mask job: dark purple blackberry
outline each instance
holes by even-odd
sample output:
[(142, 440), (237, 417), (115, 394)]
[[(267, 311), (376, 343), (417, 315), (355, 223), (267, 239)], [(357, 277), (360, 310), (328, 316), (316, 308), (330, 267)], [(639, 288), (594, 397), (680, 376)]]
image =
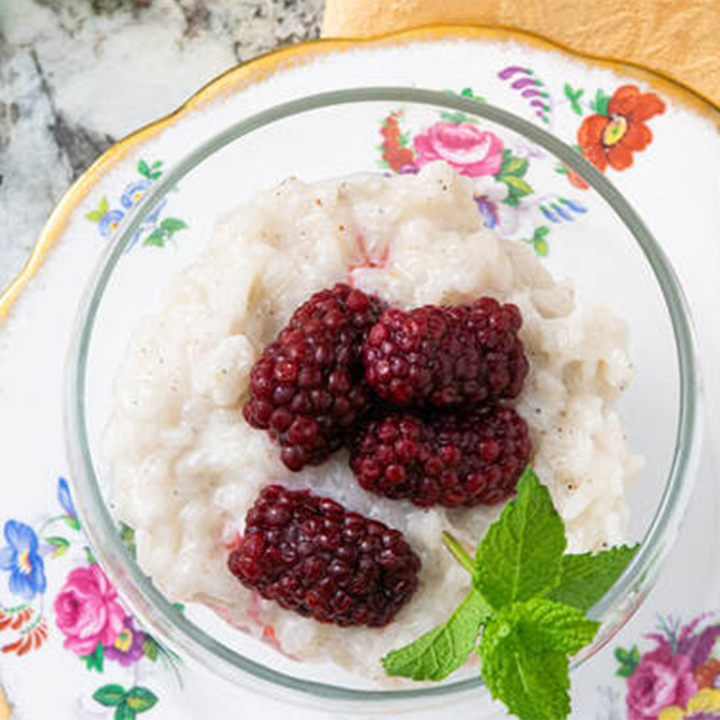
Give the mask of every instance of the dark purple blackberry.
[(268, 431), (282, 447), (281, 458), (289, 470), (298, 471), (306, 465), (318, 465), (342, 445), (346, 433), (366, 412), (371, 402), (371, 391), (365, 381), (361, 357), (361, 346), (364, 335), (379, 318), (386, 306), (380, 299), (339, 283), (333, 288), (316, 293), (295, 311), (288, 324), (265, 350), (253, 367), (250, 375), (249, 398), (243, 409), (245, 420), (254, 427)]
[(451, 507), (462, 505), (492, 504), (503, 500), (513, 493), (517, 482), (530, 459), (531, 445), (527, 424), (513, 409), (487, 406), (461, 413), (432, 411), (420, 415), (393, 412), (383, 418), (372, 420), (357, 437), (351, 451), (351, 467), (363, 489), (394, 499), (408, 499), (422, 508), (439, 504)]
[(522, 324), (521, 312), (512, 304), (501, 305), (496, 299), (484, 297), (470, 305), (452, 307), (428, 306), (408, 311), (388, 309), (370, 331), (364, 343), (363, 352), (366, 379), (382, 398), (397, 406), (430, 406), (449, 408), (515, 398), (520, 394), (528, 368), (523, 346), (517, 334)]
[(228, 567), (241, 583), (286, 608), (319, 621), (345, 626), (360, 625), (380, 627), (388, 624), (416, 590), (421, 562), (399, 531), (345, 509), (333, 500), (316, 496), (307, 490), (291, 491), (280, 485), (271, 485), (264, 489), (246, 517), (245, 533), (238, 547), (229, 554)]

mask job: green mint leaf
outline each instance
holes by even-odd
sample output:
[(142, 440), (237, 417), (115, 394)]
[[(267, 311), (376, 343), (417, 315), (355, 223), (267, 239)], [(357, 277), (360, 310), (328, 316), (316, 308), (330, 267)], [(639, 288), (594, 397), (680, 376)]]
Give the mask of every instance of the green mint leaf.
[(128, 707), (138, 714), (143, 713), (151, 709), (158, 701), (157, 696), (151, 691), (145, 687), (135, 686), (127, 694), (125, 700)]
[(381, 661), (388, 675), (408, 677), (414, 680), (441, 680), (463, 665), (467, 658), (476, 646), (481, 625), (488, 620), (492, 610), (484, 599), (476, 590), (471, 590), (463, 602), (445, 623), (429, 631), (410, 644), (398, 650), (391, 651)]
[(632, 547), (624, 546), (617, 546), (598, 553), (568, 554), (563, 557), (559, 584), (549, 592), (548, 598), (574, 607), (586, 611), (593, 607), (610, 588), (622, 573), (639, 548), (639, 544)]
[(474, 576), (474, 585), (495, 609), (550, 592), (558, 583), (560, 577), (562, 558), (566, 545), (564, 525), (554, 508), (548, 490), (541, 484), (532, 469), (528, 467), (518, 483), (516, 498), (506, 505), (497, 521), (492, 524), (477, 550), (476, 556), (477, 566)]
[(95, 691), (92, 696), (94, 700), (104, 707), (115, 707), (121, 704), (125, 697), (125, 692), (122, 686), (114, 684), (108, 684)]
[(586, 619), (580, 610), (541, 598), (535, 598), (526, 602), (518, 603), (502, 608), (488, 623), (483, 633), (480, 650), (483, 660), (482, 675), (493, 696), (505, 703), (509, 711), (523, 720), (556, 720), (567, 717), (570, 711), (568, 655), (574, 654), (593, 640), (599, 627), (599, 623)]
[(526, 646), (512, 627), (498, 619), (493, 619), (484, 630), (480, 650), (482, 658), (482, 676), (493, 698), (504, 703), (510, 713), (523, 720), (558, 720), (567, 718), (571, 709), (569, 693), (569, 661), (562, 652), (534, 649)]
[(573, 655), (592, 642), (600, 626), (598, 622), (586, 618), (582, 611), (564, 604), (541, 598), (534, 598), (525, 602), (517, 603), (502, 610), (503, 617), (522, 633), (524, 641), (538, 648), (561, 652), (567, 655)]

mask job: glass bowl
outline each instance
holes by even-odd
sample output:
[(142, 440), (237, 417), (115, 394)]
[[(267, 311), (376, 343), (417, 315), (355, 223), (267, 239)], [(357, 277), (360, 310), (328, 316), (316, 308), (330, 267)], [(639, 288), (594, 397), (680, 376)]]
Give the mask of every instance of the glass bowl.
[[(482, 686), (475, 670), (435, 685), (386, 690), (325, 664), (297, 663), (233, 628), (201, 605), (180, 612), (153, 584), (124, 547), (108, 498), (109, 475), (101, 454), (101, 438), (111, 407), (113, 382), (125, 348), (140, 319), (156, 307), (165, 281), (201, 251), (219, 217), (241, 200), (292, 175), (309, 181), (361, 172), (408, 172), (382, 147), (388, 126), (425, 129), (439, 122), (490, 131), (517, 160), (500, 196), (478, 180), (478, 207), (486, 222), (501, 234), (532, 245), (556, 277), (572, 277), (584, 301), (600, 300), (627, 321), (635, 379), (619, 405), (632, 449), (646, 457), (645, 469), (629, 492), (631, 516), (628, 540), (642, 540), (642, 547), (627, 570), (591, 612), (603, 625), (595, 643), (574, 660), (576, 667), (603, 646), (639, 606), (651, 588), (676, 537), (695, 474), (699, 440), (699, 389), (691, 327), (681, 288), (663, 252), (631, 206), (614, 186), (578, 153), (543, 130), (498, 107), (447, 93), (406, 88), (370, 88), (329, 92), (284, 104), (239, 121), (232, 121), (158, 179), (142, 188), (143, 198), (122, 222), (89, 282), (79, 312), (68, 361), (65, 406), (66, 436), (78, 505), (95, 554), (125, 599), (151, 630), (171, 646), (234, 683), (266, 694), (348, 710), (397, 711), (463, 699)], [(554, 223), (551, 247), (537, 221), (543, 217)], [(409, 143), (398, 131), (394, 134), (395, 150)], [(182, 217), (174, 229), (159, 218)]]

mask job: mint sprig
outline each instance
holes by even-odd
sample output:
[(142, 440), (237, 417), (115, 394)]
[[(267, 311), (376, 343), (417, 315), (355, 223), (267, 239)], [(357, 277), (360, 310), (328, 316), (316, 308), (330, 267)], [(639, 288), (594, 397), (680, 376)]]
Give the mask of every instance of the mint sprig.
[(516, 496), (491, 526), (476, 551), (474, 560), (452, 535), (445, 538), (448, 549), (472, 575), (472, 589), (463, 602), (445, 623), (429, 631), (407, 646), (390, 652), (381, 660), (387, 674), (419, 680), (441, 680), (463, 665), (474, 649), (482, 658), (482, 676), (493, 697), (503, 702), (511, 713), (523, 720), (554, 720), (567, 717), (570, 711), (569, 658), (594, 640), (599, 624), (584, 615), (608, 590), (630, 562), (638, 547), (619, 546), (596, 554), (565, 554), (566, 540), (563, 522), (554, 507), (549, 493), (529, 467), (518, 483)]

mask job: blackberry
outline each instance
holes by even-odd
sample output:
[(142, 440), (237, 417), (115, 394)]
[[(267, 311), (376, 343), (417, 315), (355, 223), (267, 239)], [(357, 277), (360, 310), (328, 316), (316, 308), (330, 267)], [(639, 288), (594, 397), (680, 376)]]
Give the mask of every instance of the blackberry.
[(263, 597), (276, 601), (283, 607), (319, 621), (343, 626), (362, 625), (378, 628), (388, 624), (416, 590), (421, 562), (399, 531), (349, 511), (333, 500), (317, 496), (307, 490), (292, 491), (280, 485), (272, 485), (263, 489), (258, 499), (247, 515), (244, 535), (238, 547), (229, 554), (228, 566), (232, 574), (246, 587), (257, 590)]
[(397, 406), (431, 406), (449, 408), (514, 398), (520, 394), (529, 366), (518, 334), (523, 319), (517, 307), (511, 304), (501, 305), (496, 299), (485, 297), (469, 305), (452, 307), (440, 306), (427, 306), (408, 311), (388, 309), (370, 331), (364, 343), (363, 352), (366, 379), (381, 397)]
[(298, 471), (306, 465), (318, 465), (342, 445), (346, 433), (368, 409), (371, 401), (371, 391), (364, 379), (361, 355), (361, 346), (364, 335), (379, 318), (386, 306), (380, 299), (339, 283), (333, 288), (318, 292), (296, 310), (288, 324), (265, 350), (251, 370), (248, 400), (243, 408), (244, 417), (251, 426), (268, 431), (281, 447), (281, 459), (290, 470)]
[(513, 493), (517, 482), (530, 459), (531, 445), (527, 423), (513, 409), (487, 406), (462, 413), (431, 411), (424, 415), (393, 412), (382, 418), (372, 420), (356, 438), (351, 451), (351, 467), (363, 489), (394, 499), (409, 499), (421, 508), (439, 504), (451, 507), (462, 505), (492, 504), (503, 500)]

